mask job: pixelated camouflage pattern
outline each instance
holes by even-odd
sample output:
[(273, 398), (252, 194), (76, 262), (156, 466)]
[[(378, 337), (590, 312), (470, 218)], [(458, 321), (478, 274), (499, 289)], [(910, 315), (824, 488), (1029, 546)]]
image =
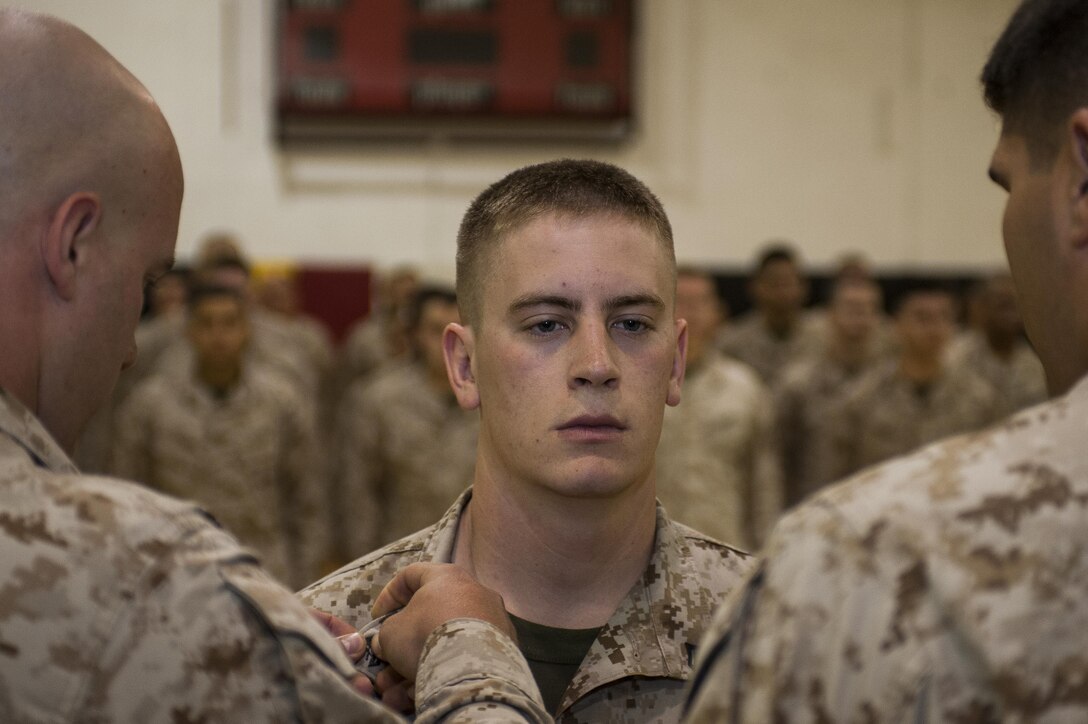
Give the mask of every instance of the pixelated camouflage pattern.
[(1047, 398), (1046, 379), (1042, 364), (1032, 348), (1024, 340), (1016, 344), (1008, 361), (1000, 359), (978, 331), (968, 331), (958, 338), (949, 352), (950, 365), (971, 370), (985, 380), (995, 389), (1006, 412), (1012, 413), (1042, 402)]
[[(685, 680), (689, 675), (696, 648), (718, 603), (741, 579), (749, 564), (748, 556), (669, 519), (658, 505), (655, 547), (648, 567), (596, 638), (564, 696), (556, 720), (562, 722), (679, 722)], [(360, 628), (371, 620), (370, 607), (385, 584), (399, 569), (418, 561), (451, 562), (460, 515), (472, 497), (469, 489), (437, 524), (359, 559), (299, 593), (305, 604), (331, 613)]]
[(791, 362), (817, 352), (822, 348), (824, 338), (819, 328), (807, 315), (803, 315), (790, 335), (786, 337), (779, 337), (773, 334), (757, 311), (752, 311), (727, 324), (720, 333), (718, 348), (726, 354), (752, 367), (759, 375), (764, 384), (773, 389), (783, 369)]
[(672, 519), (719, 540), (749, 550), (756, 548), (774, 523), (782, 507), (782, 477), (774, 438), (772, 401), (769, 394), (751, 367), (711, 352), (696, 366), (688, 365), (680, 406), (666, 408), (656, 462), (657, 495)]
[(166, 493), (198, 501), (245, 544), (254, 548), (269, 571), (297, 588), (317, 577), (319, 563), (327, 557), (328, 541), (323, 489), (315, 465), (315, 429), (310, 407), (277, 378), (247, 368), (238, 384), (225, 399), (219, 400), (191, 374), (159, 375), (146, 380), (133, 392), (118, 415), (112, 472)]
[[(122, 481), (81, 475), (33, 415), (0, 388), (0, 624), (0, 721), (22, 722), (402, 722), (406, 720), (357, 695), (347, 682), (355, 672), (340, 648), (311, 617), (294, 596), (259, 569), (254, 559), (197, 507)], [(427, 641), (417, 684), (421, 707), (416, 721), (548, 721), (528, 669), (511, 642), (493, 627), (478, 621), (456, 621), (437, 630)], [(455, 625), (458, 632), (455, 641), (447, 634)]]
[(982, 722), (1083, 722), (1088, 720), (1088, 461), (1082, 451), (1088, 408), (1088, 379), (1084, 379), (1064, 398), (1025, 411), (988, 430), (941, 442), (831, 487), (783, 518), (773, 533), (760, 570), (717, 615), (695, 678), (691, 721)]
[(785, 483), (785, 505), (791, 507), (809, 495), (841, 477), (845, 464), (841, 461), (845, 452), (835, 448), (843, 439), (837, 432), (838, 426), (845, 425), (844, 409), (852, 390), (873, 362), (857, 367), (846, 367), (824, 352), (794, 362), (785, 369), (775, 392), (776, 430), (780, 452), (782, 472)]
[(429, 383), (421, 363), (414, 362), (381, 372), (372, 379), (357, 381), (348, 391), (338, 417), (336, 455), (335, 501), (337, 549), (342, 560), (350, 560), (427, 526), (439, 519), (471, 482), (475, 465), (479, 420), (477, 412), (460, 409), (451, 391), (437, 392)]
[(843, 410), (842, 425), (835, 421), (835, 455), (832, 479), (839, 479), (866, 467), (915, 450), (924, 445), (942, 438), (983, 428), (1002, 417), (1002, 407), (994, 390), (984, 381), (969, 370), (947, 368), (941, 376), (931, 384), (928, 394), (923, 398), (918, 395), (912, 383), (900, 374), (897, 360), (889, 360), (873, 368), (853, 387)]

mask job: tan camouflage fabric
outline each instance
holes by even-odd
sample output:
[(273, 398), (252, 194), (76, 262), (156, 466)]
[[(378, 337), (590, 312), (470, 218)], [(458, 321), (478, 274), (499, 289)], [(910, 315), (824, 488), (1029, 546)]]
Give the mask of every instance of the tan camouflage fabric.
[(309, 407), (279, 379), (255, 370), (246, 370), (239, 385), (222, 401), (190, 374), (159, 375), (146, 380), (132, 393), (118, 415), (112, 472), (169, 494), (196, 500), (245, 544), (254, 548), (270, 573), (297, 587), (315, 579), (320, 562), (327, 557), (328, 543), (323, 487), (315, 472), (314, 422)]
[(379, 373), (374, 379), (357, 381), (348, 391), (339, 414), (335, 488), (337, 521), (335, 527), (341, 560), (348, 561), (429, 525), (441, 516), (473, 480), (479, 424), (478, 412), (460, 409), (451, 391), (437, 392), (428, 382), (421, 364), (414, 362)]
[(694, 682), (690, 722), (1084, 722), (1088, 720), (1088, 461), (1083, 449), (1088, 409), (1088, 379), (1084, 379), (1064, 398), (1023, 412), (986, 431), (944, 441), (835, 485), (784, 517), (771, 536), (760, 569), (717, 615)]
[(656, 462), (657, 494), (672, 519), (719, 540), (750, 551), (759, 545), (782, 509), (782, 476), (774, 438), (772, 401), (768, 392), (751, 368), (713, 352), (697, 366), (688, 366), (680, 406), (666, 408)]
[(775, 336), (766, 325), (762, 316), (756, 311), (752, 311), (725, 326), (719, 338), (719, 349), (731, 357), (745, 363), (755, 369), (764, 383), (771, 388), (775, 386), (783, 369), (791, 362), (820, 350), (824, 343), (824, 336), (819, 327), (808, 315), (803, 315), (790, 335), (783, 338)]
[(957, 339), (949, 353), (950, 365), (970, 370), (982, 377), (995, 389), (1006, 412), (1011, 413), (1042, 402), (1047, 398), (1045, 371), (1037, 355), (1025, 340), (1014, 347), (1011, 357), (1006, 360), (999, 358), (979, 332), (970, 330)]
[[(668, 519), (662, 507), (658, 506), (655, 549), (648, 567), (599, 634), (563, 698), (555, 721), (572, 723), (629, 722), (678, 722), (684, 698), (684, 686), (699, 642), (719, 601), (742, 579), (750, 560), (746, 555)], [(450, 562), (460, 517), (472, 495), (468, 490), (437, 524), (359, 559), (299, 593), (306, 605), (327, 611), (358, 627), (370, 622), (370, 607), (387, 581), (400, 569), (416, 561)]]
[(784, 371), (775, 393), (776, 424), (783, 478), (785, 482), (785, 505), (790, 508), (812, 493), (841, 477), (844, 465), (840, 462), (847, 451), (836, 449), (836, 445), (844, 442), (844, 436), (837, 433), (838, 426), (844, 425), (844, 408), (853, 388), (872, 363), (858, 367), (846, 367), (824, 352), (792, 363)]
[(999, 419), (1004, 412), (996, 393), (986, 382), (968, 370), (947, 368), (942, 376), (932, 383), (927, 394), (921, 397), (913, 385), (899, 373), (898, 362), (893, 360), (879, 365), (865, 375), (852, 390), (844, 408), (842, 424), (836, 419), (833, 423), (837, 440), (834, 447), (839, 454), (832, 479), (838, 479), (866, 467), (915, 450), (928, 443), (953, 435), (980, 429)]
[[(0, 721), (11, 722), (398, 722), (404, 719), (355, 694), (346, 680), (354, 671), (341, 650), (289, 592), (266, 575), (246, 551), (197, 507), (122, 481), (81, 475), (31, 413), (0, 389)], [(418, 721), (548, 721), (525, 662), (507, 637), (480, 621), (452, 621), (428, 638), (417, 684)]]

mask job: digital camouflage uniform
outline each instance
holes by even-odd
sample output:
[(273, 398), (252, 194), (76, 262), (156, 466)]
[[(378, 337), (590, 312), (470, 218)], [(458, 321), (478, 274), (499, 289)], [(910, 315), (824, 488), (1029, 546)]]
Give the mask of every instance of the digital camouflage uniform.
[(849, 368), (831, 358), (826, 352), (794, 362), (786, 368), (775, 392), (776, 426), (785, 490), (785, 505), (791, 507), (812, 493), (842, 476), (844, 465), (841, 461), (846, 452), (835, 448), (844, 441), (836, 426), (845, 424), (843, 417), (846, 401), (867, 367)]
[(335, 528), (342, 562), (352, 559), (430, 525), (441, 516), (473, 480), (479, 424), (478, 413), (461, 409), (451, 391), (436, 392), (427, 380), (422, 364), (415, 362), (386, 370), (370, 380), (359, 380), (348, 391), (339, 416), (334, 510), (340, 518)]
[(924, 445), (949, 436), (980, 429), (999, 419), (1003, 410), (995, 392), (988, 384), (968, 370), (947, 368), (929, 387), (928, 393), (920, 397), (912, 383), (900, 374), (898, 361), (891, 360), (881, 364), (868, 372), (853, 388), (844, 406), (842, 422), (834, 420), (836, 460), (832, 478), (836, 480), (870, 465), (913, 451)]
[[(28, 409), (0, 391), (0, 720), (14, 722), (395, 722), (404, 720), (354, 693), (346, 680), (354, 671), (342, 651), (289, 592), (267, 576), (244, 549), (197, 507), (122, 481), (81, 475)], [(417, 683), (418, 720), (434, 721), (448, 714), (458, 721), (546, 720), (528, 668), (509, 639), (480, 621), (459, 620), (445, 624), (427, 640)]]
[[(684, 688), (698, 644), (718, 603), (740, 580), (750, 563), (747, 556), (670, 520), (658, 506), (655, 548), (648, 567), (597, 637), (563, 697), (557, 722), (678, 722), (684, 697)], [(450, 562), (461, 513), (472, 494), (468, 490), (437, 524), (359, 559), (299, 593), (305, 604), (331, 613), (358, 627), (370, 622), (370, 608), (379, 592), (398, 570), (416, 561)]]
[(1088, 377), (1062, 399), (1027, 410), (986, 431), (944, 441), (833, 486), (782, 519), (773, 532), (758, 572), (718, 612), (695, 678), (691, 722), (1086, 722), (1088, 715), (1088, 458), (1083, 451), (1088, 409)]
[(262, 562), (275, 576), (298, 587), (316, 578), (320, 561), (327, 555), (328, 537), (322, 509), (324, 493), (315, 472), (314, 420), (297, 394), (278, 379), (258, 371), (244, 370), (241, 380), (225, 399), (218, 399), (191, 374), (159, 375), (145, 381), (132, 393), (118, 416), (112, 471), (119, 476), (140, 482), (166, 493), (195, 500), (210, 511), (221, 524), (258, 552)]
[(656, 462), (657, 494), (672, 519), (724, 542), (750, 550), (755, 549), (772, 526), (782, 507), (782, 478), (774, 440), (772, 403), (768, 392), (751, 368), (712, 352), (695, 367), (688, 365), (680, 406), (666, 408)]
[(1026, 341), (1020, 341), (1014, 347), (1010, 358), (1006, 361), (998, 357), (982, 335), (976, 331), (969, 331), (957, 340), (949, 354), (950, 365), (971, 370), (984, 379), (995, 389), (1006, 412), (1011, 413), (1042, 402), (1047, 398), (1045, 371), (1037, 355)]
[(823, 338), (818, 325), (811, 320), (808, 315), (801, 315), (789, 336), (779, 337), (773, 334), (767, 326), (762, 315), (757, 311), (752, 311), (730, 323), (723, 329), (719, 339), (719, 348), (728, 355), (747, 364), (757, 371), (764, 384), (773, 389), (783, 369), (791, 362), (818, 351), (823, 346)]

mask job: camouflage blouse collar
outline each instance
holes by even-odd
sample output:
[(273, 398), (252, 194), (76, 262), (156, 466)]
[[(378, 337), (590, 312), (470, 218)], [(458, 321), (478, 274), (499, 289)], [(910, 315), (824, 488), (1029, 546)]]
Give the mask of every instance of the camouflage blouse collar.
[(689, 569), (691, 557), (677, 528), (668, 518), (663, 507), (658, 503), (654, 549), (649, 564), (597, 637), (565, 695), (561, 710), (590, 691), (610, 682), (630, 677), (686, 679), (691, 675), (695, 647), (699, 642), (715, 600), (712, 593), (700, 584), (700, 577)]
[[(694, 652), (717, 601), (712, 592), (700, 585), (701, 577), (693, 568), (692, 557), (683, 537), (669, 518), (659, 503), (656, 510), (655, 548), (646, 569), (598, 635), (566, 694), (561, 709), (590, 691), (607, 683), (634, 676), (685, 679), (691, 674)], [(431, 531), (420, 552), (420, 560), (447, 562), (451, 561), (461, 514), (471, 498), (471, 488), (464, 492)]]
[(11, 438), (31, 455), (37, 465), (59, 473), (77, 473), (78, 469), (42, 425), (32, 412), (5, 390), (0, 387), (0, 432)]

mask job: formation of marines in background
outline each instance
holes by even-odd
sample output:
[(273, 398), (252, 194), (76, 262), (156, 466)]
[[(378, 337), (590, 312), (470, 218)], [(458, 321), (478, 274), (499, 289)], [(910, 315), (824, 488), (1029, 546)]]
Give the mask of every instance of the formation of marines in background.
[[(298, 313), (288, 279), (255, 288), (240, 248), (226, 236), (209, 242), (189, 277), (170, 275), (145, 326), (135, 329), (140, 288), (171, 266), (182, 190), (181, 166), (169, 128), (142, 86), (87, 36), (56, 19), (0, 10), (0, 138), (8, 187), (0, 207), (0, 468), (6, 602), (0, 609), (0, 707), (19, 720), (398, 720), (397, 708), (426, 720), (626, 721), (935, 720), (1080, 721), (1087, 715), (1085, 512), (1088, 506), (1088, 462), (1077, 448), (1088, 406), (1088, 326), (1080, 313), (1088, 297), (1088, 7), (1075, 0), (1025, 0), (983, 70), (986, 100), (1004, 122), (989, 174), (1009, 194), (1003, 232), (1013, 274), (981, 279), (968, 304), (969, 329), (956, 338), (957, 302), (945, 287), (918, 284), (899, 295), (885, 319), (880, 289), (863, 264), (843, 265), (824, 311), (805, 310), (807, 286), (793, 250), (777, 243), (759, 258), (750, 286), (754, 310), (731, 323), (706, 270), (675, 267), (669, 221), (652, 191), (618, 167), (591, 161), (558, 161), (520, 169), (488, 188), (470, 206), (458, 237), (457, 291), (418, 288), (410, 272), (390, 281), (379, 313), (350, 336), (348, 363), (336, 370), (326, 335)], [(356, 630), (395, 609), (372, 646), (391, 666), (369, 682), (351, 667), (365, 648)], [(85, 462), (196, 502), (188, 504), (115, 479), (81, 474), (69, 457), (82, 436)], [(263, 569), (297, 586), (354, 558), (300, 593), (310, 613)], [(147, 340), (151, 358), (135, 367), (133, 336)], [(52, 112), (70, 98), (82, 98), (79, 114)], [(70, 141), (70, 157), (54, 157), (58, 137)]]

